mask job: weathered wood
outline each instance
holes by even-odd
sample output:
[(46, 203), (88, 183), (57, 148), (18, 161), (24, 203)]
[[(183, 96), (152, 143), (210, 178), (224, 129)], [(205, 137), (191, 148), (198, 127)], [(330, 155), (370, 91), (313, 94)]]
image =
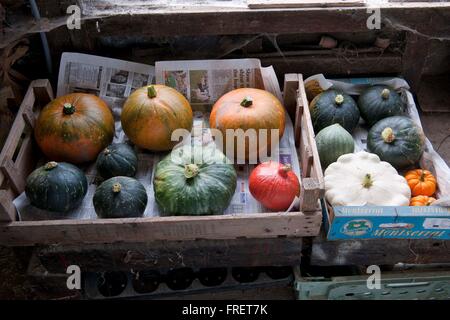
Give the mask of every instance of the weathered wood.
[(302, 73), (305, 78), (315, 74), (323, 73), (329, 76), (334, 76), (365, 75), (369, 74), (374, 75), (384, 75), (388, 74), (397, 75), (402, 72), (402, 58), (400, 54), (387, 53), (379, 54), (358, 54), (357, 58), (354, 54), (345, 53), (331, 52), (326, 55), (313, 55), (297, 57), (296, 56), (260, 58), (262, 65), (273, 65), (274, 68), (281, 81), (284, 74), (294, 72)]
[(402, 59), (402, 74), (408, 82), (413, 92), (418, 92), (420, 88), (420, 84), (430, 45), (429, 40), (422, 36), (412, 33), (407, 33), (406, 38), (406, 45), (404, 53)]
[(302, 238), (267, 238), (263, 239), (204, 240), (188, 241), (156, 241), (144, 243), (126, 243), (90, 245), (52, 246), (36, 248), (35, 253), (44, 267), (50, 272), (65, 272), (68, 265), (75, 264), (79, 266), (83, 272), (90, 271), (137, 270), (190, 267), (195, 269), (202, 268), (230, 266), (285, 266), (298, 265), (301, 260)]
[(296, 8), (319, 7), (345, 7), (349, 6), (356, 7), (365, 5), (365, 1), (361, 0), (280, 0), (247, 0), (248, 7), (252, 9), (261, 9), (284, 8)]
[(426, 263), (450, 263), (450, 241), (440, 240), (429, 240), (425, 239), (415, 240), (391, 239), (358, 240), (334, 241), (327, 241), (326, 237), (323, 233), (322, 235), (313, 239), (311, 257), (311, 265), (325, 266), (342, 265), (393, 265), (397, 263), (428, 264)]
[(242, 238), (264, 238), (282, 236), (301, 237), (317, 234), (320, 227), (322, 215), (320, 211), (308, 214), (299, 212), (226, 215), (216, 216), (162, 217), (114, 219), (72, 220), (20, 221), (0, 225), (0, 244), (8, 246), (22, 246), (38, 244), (73, 244), (127, 242), (141, 242), (161, 240), (229, 239)]
[(304, 178), (302, 181), (300, 196), (301, 209), (303, 212), (307, 212), (311, 211), (312, 212), (320, 208), (319, 200), (323, 195), (323, 190), (319, 182), (316, 178)]
[(284, 102), (284, 106), (287, 111), (292, 119), (294, 120), (296, 119), (297, 101), (296, 103), (297, 98), (298, 82), (298, 74), (294, 73), (285, 74), (284, 78), (283, 93)]
[(420, 88), (417, 93), (417, 97), (421, 110), (425, 112), (443, 112), (450, 113), (450, 104), (448, 103), (450, 100), (450, 92), (449, 88), (450, 80), (450, 73), (445, 75), (437, 76), (421, 76)]

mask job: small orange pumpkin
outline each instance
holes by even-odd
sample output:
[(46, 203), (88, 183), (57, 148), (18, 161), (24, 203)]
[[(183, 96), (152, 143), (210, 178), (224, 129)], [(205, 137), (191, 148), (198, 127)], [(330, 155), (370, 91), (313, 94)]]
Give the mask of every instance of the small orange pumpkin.
[(121, 121), (122, 127), (125, 133), (133, 143), (142, 148), (154, 151), (163, 151), (172, 149), (177, 142), (172, 140), (172, 133), (177, 129), (184, 129), (191, 131), (193, 123), (193, 113), (190, 105), (188, 101), (181, 93), (170, 87), (163, 85), (151, 85), (135, 90), (127, 99), (124, 105), (121, 116)]
[(421, 195), (419, 195), (412, 198), (411, 198), (410, 202), (410, 206), (428, 206), (432, 205), (433, 202), (437, 200), (436, 199), (432, 197)]
[(417, 196), (421, 195), (426, 196), (431, 196), (435, 193), (437, 184), (436, 179), (430, 171), (421, 169), (414, 169), (416, 170), (411, 170), (406, 173), (405, 178), (407, 181), (412, 193), (412, 196)]

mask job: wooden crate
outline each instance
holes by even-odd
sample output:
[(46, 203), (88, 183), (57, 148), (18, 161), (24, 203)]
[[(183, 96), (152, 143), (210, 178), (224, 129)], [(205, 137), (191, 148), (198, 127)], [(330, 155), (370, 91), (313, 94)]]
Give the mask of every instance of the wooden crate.
[(18, 221), (16, 211), (12, 201), (18, 195), (23, 192), (28, 174), (36, 167), (36, 163), (40, 159), (38, 150), (34, 147), (33, 132), (34, 122), (41, 108), (54, 97), (49, 80), (37, 80), (32, 82), (21, 105), (10, 133), (0, 156), (0, 240), (0, 245), (11, 246), (22, 246), (56, 244), (78, 245), (91, 243), (138, 242), (180, 240), (213, 239), (296, 237), (313, 236), (319, 234), (322, 218), (319, 200), (323, 193), (323, 185), (316, 147), (313, 142), (313, 133), (309, 119), (309, 110), (304, 107), (307, 103), (301, 75), (288, 82), (288, 87), (300, 88), (296, 104), (292, 105), (292, 93), (288, 93), (289, 107), (296, 112), (295, 130), (299, 148), (300, 166), (303, 171), (301, 189), (300, 211), (285, 213), (264, 213), (209, 216), (190, 216), (112, 219), (23, 221)]

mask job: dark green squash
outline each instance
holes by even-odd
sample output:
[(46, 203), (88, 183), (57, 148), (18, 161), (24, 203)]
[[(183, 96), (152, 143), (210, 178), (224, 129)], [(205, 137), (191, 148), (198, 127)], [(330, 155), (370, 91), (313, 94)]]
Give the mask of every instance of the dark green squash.
[(115, 143), (117, 144), (112, 144), (106, 148), (98, 155), (96, 165), (97, 169), (97, 173), (104, 179), (108, 179), (115, 176), (126, 176), (131, 177), (135, 176), (137, 169), (138, 161), (137, 156), (135, 152), (132, 147), (125, 143)]
[(354, 141), (352, 135), (347, 131), (339, 124), (334, 124), (323, 129), (317, 134), (315, 138), (320, 160), (323, 171), (332, 163), (336, 161), (341, 155), (349, 153), (353, 153), (354, 149)]
[(310, 103), (310, 110), (314, 131), (317, 133), (324, 128), (337, 123), (341, 125), (346, 130), (351, 133), (357, 125), (359, 121), (360, 115), (357, 105), (352, 97), (342, 92), (335, 90), (328, 90), (316, 96)]
[(128, 177), (121, 176), (111, 178), (103, 182), (96, 190), (93, 198), (93, 202), (96, 213), (101, 218), (125, 218), (140, 217), (143, 215), (147, 205), (148, 199), (146, 191), (143, 185), (138, 180)]
[(359, 96), (358, 105), (361, 116), (369, 126), (371, 126), (380, 120), (391, 116), (404, 115), (404, 109), (402, 101), (399, 94), (393, 89), (384, 85), (375, 85), (368, 88)]
[(386, 161), (397, 168), (403, 168), (414, 165), (420, 158), (422, 154), (424, 146), (424, 134), (421, 128), (413, 122), (410, 118), (403, 116), (392, 116), (379, 121), (369, 130), (367, 141), (367, 147), (369, 151), (378, 155), (382, 161)]
[(155, 199), (160, 209), (162, 215), (197, 215), (220, 214), (227, 208), (235, 192), (237, 176), (233, 166), (228, 161), (224, 154), (213, 145), (206, 147), (197, 146), (193, 147), (188, 145), (173, 150), (169, 155), (159, 162), (156, 168), (153, 184), (154, 184)]
[(66, 212), (78, 207), (81, 203), (87, 192), (88, 184), (85, 174), (78, 168), (72, 164), (61, 162), (49, 162), (43, 166), (36, 169), (28, 176), (26, 184), (25, 192), (32, 205), (38, 208), (54, 212)]

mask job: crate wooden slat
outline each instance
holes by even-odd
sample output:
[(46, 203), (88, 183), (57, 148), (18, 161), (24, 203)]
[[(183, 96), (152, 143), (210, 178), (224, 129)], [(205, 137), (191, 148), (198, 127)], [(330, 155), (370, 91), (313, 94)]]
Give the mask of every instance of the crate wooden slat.
[(39, 258), (40, 262), (49, 272), (60, 273), (65, 273), (68, 265), (76, 264), (85, 272), (127, 270), (144, 270), (149, 268), (163, 270), (170, 268), (178, 268), (187, 267), (196, 269), (229, 266), (251, 267), (258, 266), (282, 266), (299, 265), (302, 257), (302, 238), (277, 238), (255, 239), (240, 238), (227, 240), (197, 240), (175, 241), (155, 241), (143, 243), (88, 244), (83, 246), (73, 245), (58, 245), (35, 248), (34, 255)]
[(313, 236), (318, 234), (322, 221), (319, 199), (323, 192), (323, 183), (321, 179), (321, 170), (314, 158), (318, 159), (315, 144), (311, 145), (313, 134), (311, 127), (308, 123), (309, 111), (302, 108), (307, 103), (301, 75), (293, 76), (293, 85), (300, 89), (300, 99), (290, 97), (291, 101), (297, 101), (293, 108), (299, 121), (296, 125), (299, 136), (305, 140), (299, 144), (300, 166), (305, 165), (301, 186), (300, 212), (240, 214), (233, 215), (135, 218), (115, 219), (71, 220), (17, 221), (15, 209), (12, 200), (24, 190), (26, 178), (36, 165), (38, 153), (33, 152), (32, 126), (40, 108), (54, 97), (48, 80), (34, 80), (27, 92), (0, 158), (0, 184), (2, 188), (0, 192), (1, 205), (0, 212), (0, 244), (8, 246), (48, 245), (53, 244), (74, 244), (128, 242), (170, 241), (205, 239), (223, 239), (293, 237)]

